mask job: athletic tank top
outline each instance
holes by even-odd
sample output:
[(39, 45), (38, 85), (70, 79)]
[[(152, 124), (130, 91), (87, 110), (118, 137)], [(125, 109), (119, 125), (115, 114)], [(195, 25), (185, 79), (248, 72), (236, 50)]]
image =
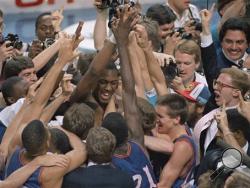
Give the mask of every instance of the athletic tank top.
[(137, 144), (135, 142), (129, 141), (128, 144), (128, 151), (126, 155), (113, 155), (112, 160), (112, 164), (113, 162), (114, 166), (126, 172), (133, 177), (133, 180), (135, 181), (136, 187), (134, 188), (155, 188), (157, 183), (156, 180), (153, 170), (152, 166), (149, 160), (141, 147)]
[[(5, 170), (5, 177), (7, 177), (16, 170), (24, 166), (21, 161), (21, 153), (25, 150), (19, 148), (18, 150), (17, 148), (11, 157), (9, 161)], [(40, 175), (41, 167), (39, 167), (27, 180), (24, 184), (23, 186), (27, 187), (28, 188), (40, 188), (39, 175)]]

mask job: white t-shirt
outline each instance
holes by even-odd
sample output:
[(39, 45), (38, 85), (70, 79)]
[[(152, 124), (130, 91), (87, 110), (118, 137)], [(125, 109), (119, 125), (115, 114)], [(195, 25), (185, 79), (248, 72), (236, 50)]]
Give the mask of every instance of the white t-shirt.
[[(176, 14), (177, 18), (174, 23), (176, 29), (177, 28), (184, 27), (185, 23), (191, 19), (189, 18), (192, 18), (193, 15), (193, 18), (198, 19), (200, 22), (201, 20), (198, 8), (194, 5), (193, 4), (189, 4), (189, 8), (185, 10), (181, 16), (176, 13), (167, 2), (166, 4), (172, 9), (175, 14)], [(189, 11), (190, 8), (190, 11), (192, 12), (192, 17), (191, 15)]]

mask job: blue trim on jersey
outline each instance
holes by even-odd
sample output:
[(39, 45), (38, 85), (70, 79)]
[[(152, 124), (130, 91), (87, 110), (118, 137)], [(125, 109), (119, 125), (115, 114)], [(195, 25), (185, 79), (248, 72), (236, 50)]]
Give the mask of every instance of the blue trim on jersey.
[(194, 153), (192, 164), (190, 169), (185, 178), (181, 177), (183, 178), (178, 178), (174, 183), (172, 186), (172, 188), (177, 188), (181, 187), (182, 184), (185, 183), (189, 182), (193, 177), (193, 173), (196, 165), (196, 161), (197, 149), (198, 149), (196, 145), (196, 144), (191, 136), (185, 135), (181, 135), (181, 136), (174, 140), (174, 143), (180, 140), (184, 139), (191, 143), (193, 150), (193, 155)]
[[(133, 178), (136, 183), (142, 185), (139, 187), (144, 188), (150, 188), (150, 184), (149, 179), (146, 173), (145, 172), (146, 167), (149, 173), (152, 178), (153, 184), (157, 184), (156, 180), (151, 163), (143, 150), (137, 143), (130, 141), (128, 143), (131, 147), (130, 153), (126, 155), (113, 155), (112, 160), (112, 164), (113, 162), (114, 166), (126, 172), (133, 177)], [(141, 177), (141, 182), (140, 180)], [(152, 186), (155, 187), (157, 186)]]
[[(24, 166), (20, 160), (21, 154), (24, 150), (24, 149), (19, 148), (15, 150), (15, 151), (11, 157), (9, 162), (5, 170), (5, 177), (7, 177), (16, 170)], [(39, 179), (41, 168), (40, 166), (39, 168), (35, 170), (35, 171), (28, 179), (23, 186), (30, 188), (39, 188), (41, 187), (39, 181)]]

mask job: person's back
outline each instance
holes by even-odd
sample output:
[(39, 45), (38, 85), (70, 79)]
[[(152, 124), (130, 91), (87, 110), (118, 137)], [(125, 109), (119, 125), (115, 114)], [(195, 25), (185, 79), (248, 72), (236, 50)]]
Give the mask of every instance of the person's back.
[(112, 132), (115, 136), (117, 141), (114, 155), (112, 157), (112, 163), (118, 168), (131, 175), (136, 183), (137, 187), (156, 187), (156, 179), (153, 170), (152, 166), (143, 148), (138, 143), (128, 140), (128, 128), (126, 123), (123, 117), (118, 113), (109, 113), (103, 121), (102, 126), (106, 128)]
[(105, 188), (133, 188), (134, 184), (132, 179), (127, 173), (120, 171), (122, 170), (117, 169), (110, 163), (111, 161), (116, 142), (114, 137), (111, 132), (104, 128), (100, 127), (95, 127), (90, 130), (86, 141), (89, 160), (88, 167), (80, 167), (65, 176), (62, 187), (65, 188), (73, 188), (77, 187), (90, 188), (96, 188), (100, 187)]
[(133, 188), (134, 186), (133, 182), (130, 176), (126, 173), (116, 168), (109, 164), (107, 165), (95, 165), (87, 167), (79, 167), (78, 169), (74, 170), (74, 173), (69, 173), (64, 177), (64, 181), (62, 187), (63, 188), (77, 188), (75, 187), (82, 188), (129, 188), (129, 187)]
[(142, 148), (137, 144), (135, 142), (129, 141), (128, 142), (129, 147), (127, 155), (122, 155), (114, 154), (112, 158), (112, 163), (118, 168), (129, 174), (130, 174), (140, 187), (154, 187), (156, 182), (155, 177), (151, 175), (154, 174), (152, 166), (150, 162)]
[[(25, 164), (21, 155), (24, 151), (24, 149), (19, 148), (15, 150), (15, 151), (12, 155), (9, 161), (5, 171), (5, 176), (7, 177), (11, 174), (16, 170), (24, 166)], [(28, 188), (40, 188), (41, 186), (41, 185), (39, 181), (40, 171), (41, 173), (41, 168), (38, 168), (28, 179), (25, 183), (24, 186)]]

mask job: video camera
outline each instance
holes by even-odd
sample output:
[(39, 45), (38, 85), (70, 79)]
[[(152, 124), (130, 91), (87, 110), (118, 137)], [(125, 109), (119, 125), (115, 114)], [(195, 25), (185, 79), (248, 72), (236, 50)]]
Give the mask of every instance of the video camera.
[(2, 41), (0, 43), (1, 45), (7, 41), (11, 42), (7, 44), (6, 47), (8, 47), (12, 46), (14, 48), (19, 50), (22, 49), (23, 43), (20, 39), (19, 41), (19, 36), (16, 34), (9, 33), (6, 37), (4, 37)]
[(55, 41), (55, 39), (51, 38), (46, 38), (44, 42), (42, 42), (42, 46), (44, 50), (45, 49), (52, 45)]
[(169, 64), (164, 63), (166, 64), (162, 67), (161, 68), (165, 77), (165, 79), (166, 79), (168, 83), (172, 82), (172, 81), (175, 77), (179, 75), (179, 71), (177, 66), (171, 58)]

